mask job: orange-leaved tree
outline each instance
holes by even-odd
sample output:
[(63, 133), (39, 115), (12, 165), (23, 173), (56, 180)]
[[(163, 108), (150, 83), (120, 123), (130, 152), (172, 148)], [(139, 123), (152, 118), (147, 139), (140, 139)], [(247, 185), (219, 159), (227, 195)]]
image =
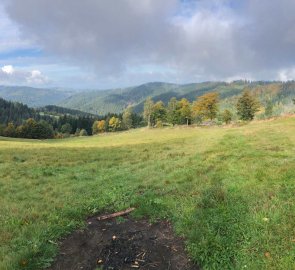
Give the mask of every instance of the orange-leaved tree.
[(100, 120), (99, 122), (98, 120), (97, 126), (98, 132), (105, 132), (106, 128), (106, 121), (104, 120)]
[(194, 116), (199, 117), (203, 119), (209, 119), (212, 121), (217, 116), (218, 110), (219, 94), (215, 92), (211, 92), (198, 97), (197, 99), (194, 103), (192, 109)]
[(93, 135), (96, 134), (103, 132), (105, 132), (106, 126), (106, 122), (105, 120), (101, 120), (99, 121), (95, 121), (93, 124), (92, 129), (92, 133)]

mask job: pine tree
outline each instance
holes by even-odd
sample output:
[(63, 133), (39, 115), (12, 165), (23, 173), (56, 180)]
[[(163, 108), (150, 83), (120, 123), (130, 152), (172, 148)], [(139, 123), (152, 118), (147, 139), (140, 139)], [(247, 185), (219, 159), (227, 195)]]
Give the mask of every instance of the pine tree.
[(259, 111), (260, 104), (254, 96), (252, 96), (249, 90), (246, 90), (238, 100), (236, 107), (237, 109), (237, 113), (239, 117), (241, 120), (250, 121), (254, 119), (255, 113)]
[(273, 113), (273, 104), (270, 99), (269, 101), (268, 99), (265, 109), (265, 116), (267, 117), (271, 117)]
[(3, 136), (4, 128), (5, 130), (5, 125), (1, 124), (0, 125), (0, 136)]

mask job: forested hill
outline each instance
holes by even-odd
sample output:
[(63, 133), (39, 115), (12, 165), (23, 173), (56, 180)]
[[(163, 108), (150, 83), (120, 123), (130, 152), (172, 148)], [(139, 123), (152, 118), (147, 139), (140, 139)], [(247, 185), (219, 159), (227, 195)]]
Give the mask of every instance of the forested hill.
[(231, 83), (221, 82), (210, 82), (186, 84), (182, 85), (158, 82), (149, 83), (138, 86), (126, 88), (101, 91), (82, 92), (67, 98), (59, 103), (60, 106), (70, 108), (101, 115), (108, 113), (121, 113), (129, 104), (134, 107), (135, 112), (141, 112), (143, 109), (143, 104), (146, 98), (150, 96), (155, 101), (161, 100), (166, 104), (172, 96), (178, 99), (186, 98), (191, 102), (205, 93), (214, 91), (220, 93), (221, 103), (221, 107), (233, 107), (239, 95), (247, 88), (259, 98), (264, 105), (267, 102), (272, 102), (278, 112), (284, 112), (288, 111), (292, 104), (292, 98), (295, 98), (295, 82), (289, 82), (285, 83), (279, 82), (258, 82), (236, 81)]
[(35, 120), (52, 118), (52, 116), (58, 117), (67, 115), (74, 118), (81, 117), (93, 118), (97, 116), (92, 114), (83, 112), (76, 110), (61, 107), (57, 106), (50, 106), (40, 107), (37, 109), (28, 107), (28, 106), (18, 102), (14, 102), (5, 100), (0, 97), (0, 124), (6, 125), (10, 122), (12, 122), (16, 125), (22, 124), (24, 120), (26, 120), (29, 118), (34, 118)]
[(0, 97), (6, 100), (11, 101), (19, 102), (27, 105), (31, 107), (37, 107), (54, 104), (55, 105), (70, 96), (76, 94), (76, 91), (72, 90), (50, 89), (41, 88), (37, 88), (22, 86), (0, 86)]
[[(142, 112), (143, 108), (143, 104), (147, 97), (152, 97), (154, 101), (162, 100), (166, 105), (172, 96), (178, 99), (186, 98), (192, 103), (197, 97), (209, 92), (219, 92), (221, 101), (220, 104), (221, 108), (233, 108), (239, 95), (247, 88), (257, 96), (264, 105), (268, 102), (273, 103), (276, 113), (281, 113), (288, 112), (293, 105), (292, 100), (295, 96), (295, 82), (263, 82), (236, 81), (231, 83), (221, 82), (209, 82), (185, 84), (180, 85), (171, 83), (155, 82), (132, 87), (117, 89), (89, 91), (80, 91), (80, 92), (68, 90), (48, 89), (44, 89), (25, 87), (9, 86), (0, 86), (0, 97), (12, 101), (17, 101), (26, 104), (30, 107), (43, 107), (46, 105), (57, 105), (62, 107), (47, 106), (44, 110), (52, 113), (54, 111), (60, 114), (68, 114), (81, 116), (84, 112), (97, 115), (105, 115), (109, 113), (120, 113), (129, 105), (133, 106), (136, 113)], [(66, 112), (64, 108), (71, 109)]]
[(17, 102), (13, 102), (7, 101), (1, 98), (0, 99), (0, 124), (4, 124), (6, 125), (10, 122), (12, 122), (16, 124), (20, 124), (25, 120), (29, 118), (36, 118), (37, 114), (35, 110), (31, 108), (30, 108), (26, 105)]
[(36, 111), (38, 111), (40, 113), (54, 115), (68, 115), (80, 117), (97, 117), (97, 115), (85, 112), (78, 110), (67, 108), (62, 107), (54, 105), (48, 105), (46, 106), (37, 108)]

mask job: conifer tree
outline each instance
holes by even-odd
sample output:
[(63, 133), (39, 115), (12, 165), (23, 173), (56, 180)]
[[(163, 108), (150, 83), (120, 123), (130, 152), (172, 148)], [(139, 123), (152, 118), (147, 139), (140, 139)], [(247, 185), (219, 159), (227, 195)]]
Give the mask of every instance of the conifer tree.
[(222, 120), (227, 124), (229, 124), (231, 122), (233, 114), (230, 112), (232, 111), (230, 111), (226, 109), (226, 110), (223, 111), (222, 116)]
[(256, 98), (252, 95), (251, 94), (249, 90), (246, 90), (238, 100), (236, 107), (237, 109), (237, 113), (239, 117), (241, 120), (250, 121), (254, 119), (255, 113), (259, 111), (260, 104)]

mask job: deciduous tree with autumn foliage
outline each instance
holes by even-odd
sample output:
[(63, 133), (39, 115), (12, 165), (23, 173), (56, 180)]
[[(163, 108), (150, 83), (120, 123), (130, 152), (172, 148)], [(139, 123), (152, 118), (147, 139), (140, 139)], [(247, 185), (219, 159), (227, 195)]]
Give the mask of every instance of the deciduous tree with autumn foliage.
[(192, 109), (194, 116), (199, 117), (203, 119), (209, 119), (212, 121), (217, 116), (218, 110), (219, 94), (214, 92), (212, 92), (203, 95), (197, 98), (197, 99), (194, 103)]
[(118, 118), (113, 116), (109, 121), (109, 129), (112, 131), (116, 131), (120, 129), (121, 127), (121, 120)]

